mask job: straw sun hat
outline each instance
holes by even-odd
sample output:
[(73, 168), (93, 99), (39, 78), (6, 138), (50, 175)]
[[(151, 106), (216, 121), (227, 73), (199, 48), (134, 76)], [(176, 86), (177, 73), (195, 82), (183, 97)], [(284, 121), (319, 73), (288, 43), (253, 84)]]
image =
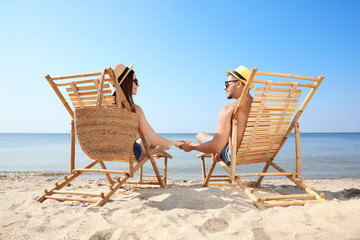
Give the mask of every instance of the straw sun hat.
[[(231, 72), (227, 70), (226, 71), (228, 75), (230, 74), (245, 84), (247, 84), (246, 83), (248, 79), (250, 74), (250, 70), (244, 66), (239, 66), (239, 67), (235, 69), (235, 70)], [(250, 88), (251, 90), (254, 86), (254, 83), (251, 83)]]
[[(121, 64), (116, 65), (113, 70), (114, 71), (115, 79), (119, 81), (120, 85), (122, 82), (128, 74), (132, 69), (134, 65), (134, 63), (132, 63), (130, 67), (131, 68), (126, 67), (125, 65)], [(120, 76), (120, 80), (118, 80), (119, 78)]]

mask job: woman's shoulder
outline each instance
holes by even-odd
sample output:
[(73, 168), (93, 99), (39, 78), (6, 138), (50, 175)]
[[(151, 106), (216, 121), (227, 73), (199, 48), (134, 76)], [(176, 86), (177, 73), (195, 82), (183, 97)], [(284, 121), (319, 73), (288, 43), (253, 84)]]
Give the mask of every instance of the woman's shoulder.
[(136, 105), (134, 105), (135, 111), (138, 113), (143, 113), (143, 111), (140, 106)]

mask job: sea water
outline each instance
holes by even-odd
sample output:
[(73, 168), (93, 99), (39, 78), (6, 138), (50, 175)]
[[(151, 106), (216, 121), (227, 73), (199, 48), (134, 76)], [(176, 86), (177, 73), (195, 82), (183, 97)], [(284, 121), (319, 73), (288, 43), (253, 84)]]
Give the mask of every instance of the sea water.
[[(68, 174), (70, 167), (70, 134), (56, 134), (2, 133), (0, 136), (0, 172), (53, 173), (59, 173)], [(360, 133), (301, 133), (301, 176), (307, 178), (343, 178), (347, 177), (356, 178), (360, 178)], [(187, 153), (173, 146), (168, 152), (173, 158), (168, 160), (168, 178), (177, 179), (202, 179), (201, 160), (196, 157), (200, 153), (196, 151)], [(292, 133), (289, 138), (277, 156), (274, 161), (284, 169), (288, 171), (295, 171), (295, 141), (294, 136)], [(76, 142), (75, 160), (76, 158), (75, 167), (81, 168), (86, 165), (91, 161), (82, 151)], [(187, 139), (196, 143), (195, 134), (158, 134), (171, 140)], [(242, 172), (254, 172), (262, 170), (263, 164), (259, 166), (247, 165), (238, 167), (237, 171)], [(126, 168), (128, 164), (122, 163), (107, 162), (106, 164), (108, 169), (117, 169)], [(153, 174), (150, 162), (144, 164), (144, 171), (149, 174)], [(215, 170), (214, 174), (224, 174), (222, 167), (218, 166)], [(163, 160), (157, 160), (159, 169), (163, 171)], [(207, 170), (211, 163), (211, 159), (207, 159), (206, 164)]]

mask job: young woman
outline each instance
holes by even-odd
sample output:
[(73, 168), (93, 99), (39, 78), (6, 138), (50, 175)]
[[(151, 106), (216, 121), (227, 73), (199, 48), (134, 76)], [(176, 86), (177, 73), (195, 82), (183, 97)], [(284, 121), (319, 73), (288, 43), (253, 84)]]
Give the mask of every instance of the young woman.
[[(167, 139), (157, 135), (148, 122), (143, 111), (139, 106), (134, 103), (132, 95), (137, 95), (137, 88), (140, 86), (134, 71), (130, 67), (130, 69), (121, 64), (119, 64), (114, 68), (115, 78), (120, 82), (126, 74), (125, 79), (121, 82), (120, 86), (127, 100), (130, 105), (132, 112), (136, 112), (139, 116), (139, 126), (147, 141), (149, 146), (152, 145), (157, 145), (165, 148), (174, 145), (178, 147), (184, 143), (182, 142)], [(134, 143), (133, 151), (135, 156), (138, 161), (140, 161), (146, 156), (146, 152), (143, 144), (140, 138)]]

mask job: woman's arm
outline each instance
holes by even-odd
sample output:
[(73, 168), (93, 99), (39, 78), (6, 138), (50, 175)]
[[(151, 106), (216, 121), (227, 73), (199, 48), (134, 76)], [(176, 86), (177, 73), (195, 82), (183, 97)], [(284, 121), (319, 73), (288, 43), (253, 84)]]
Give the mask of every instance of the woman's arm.
[(146, 138), (148, 138), (152, 144), (162, 146), (170, 146), (175, 145), (177, 146), (182, 144), (183, 143), (172, 140), (167, 139), (157, 135), (150, 125), (146, 119), (145, 115), (141, 108), (139, 106), (135, 106), (136, 112), (139, 116), (139, 123), (140, 129)]

